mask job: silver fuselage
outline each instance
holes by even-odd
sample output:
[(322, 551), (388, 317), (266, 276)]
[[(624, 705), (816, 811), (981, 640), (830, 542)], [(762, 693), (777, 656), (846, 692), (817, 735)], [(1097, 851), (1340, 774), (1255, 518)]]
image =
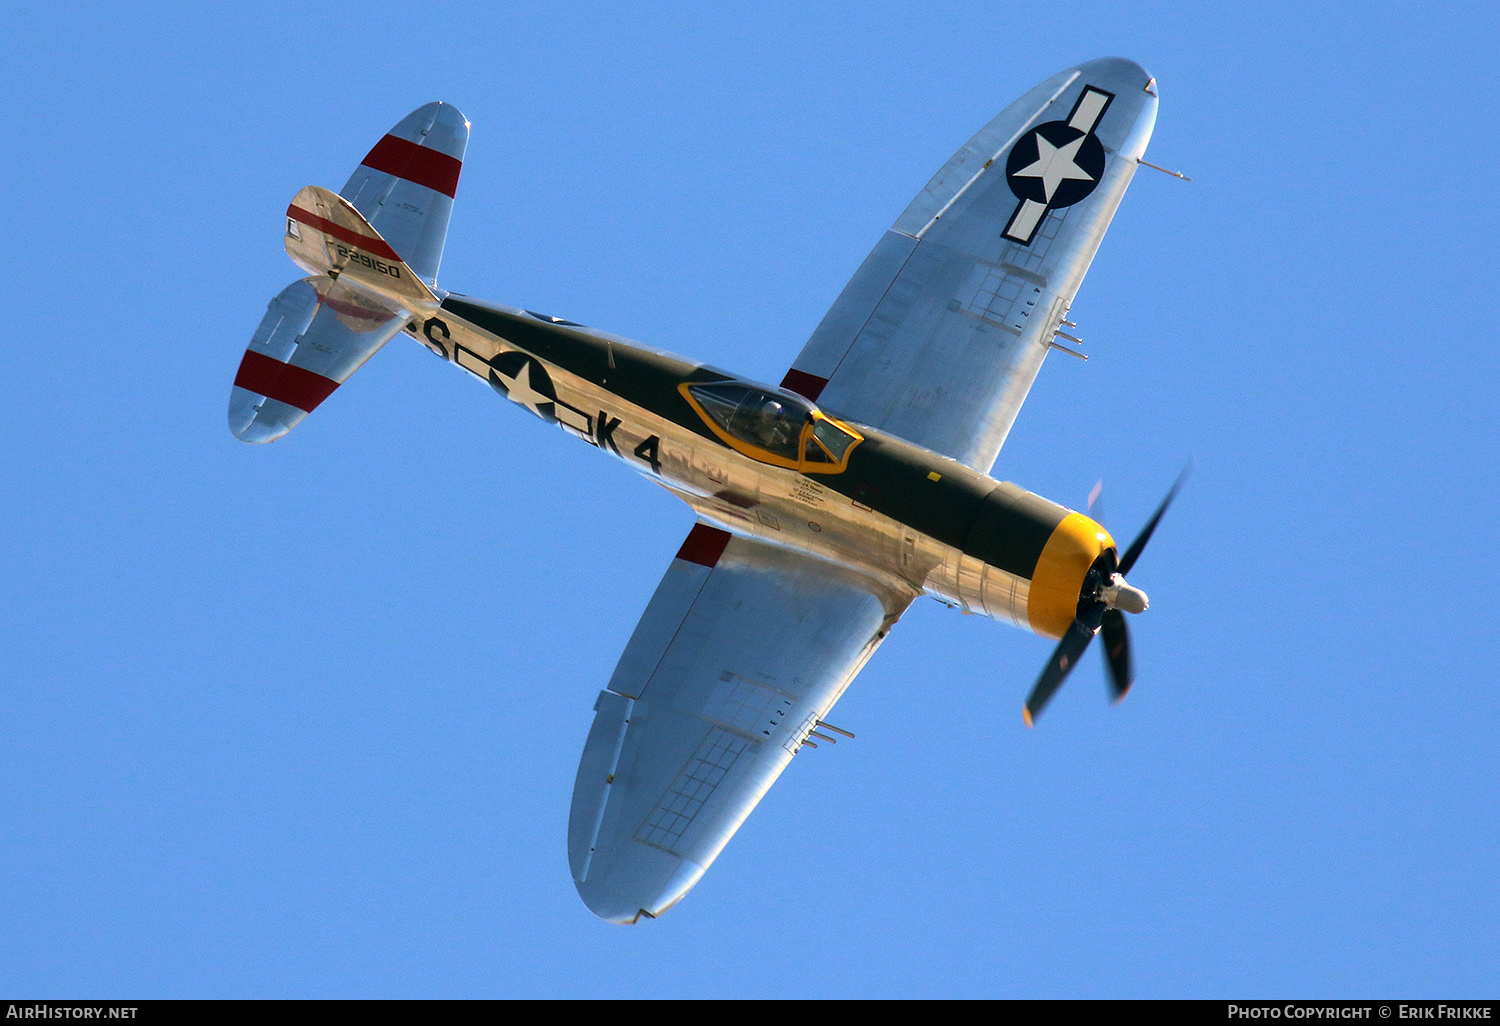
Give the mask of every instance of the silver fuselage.
[[(888, 589), (926, 595), (953, 606), (1049, 634), (1028, 613), (1032, 575), (996, 565), (966, 551), (952, 534), (945, 540), (903, 519), (832, 486), (836, 475), (811, 474), (755, 459), (722, 443), (675, 407), (663, 410), (663, 401), (631, 399), (620, 382), (645, 363), (668, 378), (733, 377), (599, 332), (518, 310), (456, 297), (424, 324), (408, 324), (408, 333), (535, 414), (616, 457), (677, 495), (704, 519), (724, 529), (861, 570)], [(864, 425), (854, 425), (870, 450), (878, 449), (933, 491), (932, 503), (944, 503), (948, 495), (981, 497), (1002, 484), (954, 461)], [(557, 353), (556, 345), (581, 347), (603, 355), (608, 370), (595, 375), (575, 373)], [(528, 331), (546, 332), (547, 346), (526, 345)], [(526, 380), (517, 386), (523, 371), (497, 372), (497, 366), (522, 367)]]

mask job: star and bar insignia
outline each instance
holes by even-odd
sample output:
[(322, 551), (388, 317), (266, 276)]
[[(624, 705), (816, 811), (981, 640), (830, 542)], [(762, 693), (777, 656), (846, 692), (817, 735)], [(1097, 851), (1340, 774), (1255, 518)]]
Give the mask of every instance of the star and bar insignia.
[(1050, 210), (1075, 204), (1090, 195), (1102, 177), (1105, 164), (1104, 148), (1094, 131), (1115, 95), (1091, 86), (1086, 86), (1066, 121), (1053, 121), (1036, 126), (1013, 145), (1006, 167), (1007, 182), (1019, 202), (1002, 235), (1025, 246), (1030, 244), (1046, 213)]

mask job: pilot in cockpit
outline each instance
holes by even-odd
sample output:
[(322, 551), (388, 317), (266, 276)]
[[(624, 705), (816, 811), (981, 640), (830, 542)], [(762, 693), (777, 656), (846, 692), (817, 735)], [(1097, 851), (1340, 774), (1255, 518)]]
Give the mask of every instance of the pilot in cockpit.
[(756, 416), (751, 422), (753, 430), (762, 446), (773, 451), (785, 450), (793, 444), (798, 425), (794, 424), (783, 403), (777, 399), (767, 396), (760, 406)]

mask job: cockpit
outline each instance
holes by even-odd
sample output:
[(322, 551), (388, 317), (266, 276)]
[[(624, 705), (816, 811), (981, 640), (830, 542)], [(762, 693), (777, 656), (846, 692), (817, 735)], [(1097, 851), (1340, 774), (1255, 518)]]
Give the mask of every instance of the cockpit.
[(760, 461), (812, 473), (837, 473), (845, 469), (850, 450), (864, 438), (856, 430), (824, 414), (811, 403), (793, 394), (738, 382), (726, 381), (680, 385), (682, 393), (719, 438), (735, 449)]

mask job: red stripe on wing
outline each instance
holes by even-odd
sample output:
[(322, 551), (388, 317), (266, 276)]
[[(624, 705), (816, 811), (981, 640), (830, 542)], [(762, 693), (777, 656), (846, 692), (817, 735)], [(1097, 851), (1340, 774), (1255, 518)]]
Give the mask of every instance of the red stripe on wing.
[(731, 537), (728, 532), (699, 523), (694, 526), (685, 540), (675, 558), (695, 563), (712, 569), (721, 557)]
[(338, 382), (302, 368), (281, 362), (258, 352), (247, 350), (235, 378), (235, 385), (287, 404), (310, 413), (339, 386)]
[(363, 235), (325, 219), (292, 203), (287, 210), (287, 216), (350, 245), (366, 251), (382, 259), (400, 262), (401, 258), (392, 248), (381, 239)]
[(828, 379), (795, 369), (789, 369), (781, 383), (781, 387), (801, 395), (810, 400), (816, 402), (821, 392), (828, 383)]
[(462, 165), (460, 161), (444, 153), (392, 135), (385, 135), (362, 161), (362, 165), (446, 194), (450, 198), (455, 196)]

